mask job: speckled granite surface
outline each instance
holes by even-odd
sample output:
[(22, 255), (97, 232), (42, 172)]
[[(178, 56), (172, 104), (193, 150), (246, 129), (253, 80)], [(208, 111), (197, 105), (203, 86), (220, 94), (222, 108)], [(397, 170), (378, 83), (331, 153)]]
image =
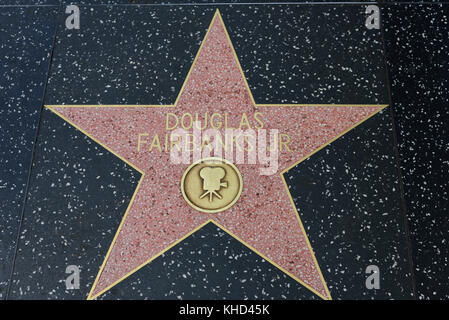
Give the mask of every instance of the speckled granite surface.
[(390, 79), (392, 103), (397, 131), (401, 168), (403, 179), (405, 199), (411, 234), (417, 296), (421, 299), (449, 299), (448, 277), (449, 267), (448, 261), (449, 223), (449, 184), (448, 180), (449, 164), (449, 134), (448, 130), (449, 112), (449, 4), (427, 4), (425, 5), (393, 5), (385, 6), (383, 13), (384, 34)]
[[(383, 32), (364, 28), (364, 5), (225, 5), (177, 6), (166, 6), (82, 6), (83, 20), (81, 30), (66, 30), (62, 20), (58, 32), (44, 104), (170, 104), (174, 103), (215, 11), (219, 8), (256, 103), (309, 104), (390, 104), (383, 44), (384, 43), (393, 104), (283, 174), (332, 299), (436, 299), (447, 298), (447, 256), (446, 241), (447, 179), (443, 179), (447, 164), (447, 89), (444, 70), (447, 66), (447, 5), (388, 5), (383, 7)], [(50, 111), (46, 109), (40, 116), (40, 128), (16, 257), (3, 255), (5, 268), (15, 265), (8, 299), (86, 299), (140, 179), (140, 173)], [(317, 295), (210, 222), (194, 234), (100, 295), (100, 299), (318, 299)], [(67, 291), (64, 281), (67, 264), (81, 267), (81, 288)], [(381, 289), (369, 290), (365, 287), (366, 267), (373, 264), (380, 268)], [(11, 239), (17, 237), (18, 221), (8, 224)], [(34, 140), (28, 135), (29, 147), (21, 150), (29, 156)], [(0, 280), (6, 288), (10, 273), (2, 273)], [(7, 250), (15, 251), (15, 242), (8, 240)], [(29, 115), (36, 125), (40, 113)], [(126, 250), (120, 253), (124, 260), (131, 256)], [(47, 11), (55, 11), (58, 7), (45, 7)], [(88, 4), (104, 2), (83, 1)]]
[[(301, 218), (308, 227), (309, 238), (315, 250), (317, 259), (322, 268), (332, 296), (344, 299), (413, 299), (413, 287), (408, 248), (404, 241), (407, 237), (404, 212), (401, 206), (401, 191), (396, 171), (391, 114), (385, 109), (381, 114), (368, 120), (330, 145), (286, 173), (290, 182), (290, 190)], [(379, 290), (367, 290), (363, 281), (366, 277), (365, 269), (370, 264), (378, 266), (381, 271), (383, 288)]]
[[(34, 159), (34, 165), (20, 238), (9, 299), (84, 299), (94, 280), (103, 259), (111, 242), (139, 178), (140, 174), (83, 135), (77, 132), (58, 117), (46, 109), (42, 115), (41, 129)], [(65, 290), (66, 269), (68, 265), (80, 266), (82, 279), (80, 290)]]
[(43, 101), (44, 90), (46, 85), (51, 53), (55, 34), (57, 12), (55, 8), (38, 7), (28, 8), (13, 7), (0, 9), (0, 55), (1, 59), (0, 68), (0, 174), (0, 299), (5, 297), (15, 251), (17, 235), (22, 214), (24, 200), (38, 124)]
[(302, 299), (315, 300), (320, 298), (278, 269), (269, 263), (211, 223), (210, 223), (153, 262), (147, 265), (114, 287), (98, 298), (103, 300), (116, 299), (256, 299), (270, 300), (275, 299)]

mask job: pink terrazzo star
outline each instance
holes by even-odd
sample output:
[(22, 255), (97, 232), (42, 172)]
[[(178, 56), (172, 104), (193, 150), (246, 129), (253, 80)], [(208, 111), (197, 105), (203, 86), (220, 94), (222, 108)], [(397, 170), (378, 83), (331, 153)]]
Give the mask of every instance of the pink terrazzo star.
[[(211, 220), (322, 298), (327, 300), (331, 297), (303, 227), (298, 217), (280, 173), (380, 110), (384, 106), (279, 106), (255, 105), (240, 68), (222, 20), (217, 11), (184, 86), (174, 106), (147, 107), (141, 106), (71, 106), (50, 106), (52, 110), (143, 173), (142, 178), (88, 298), (95, 298), (206, 223)], [(244, 186), (241, 197), (233, 207), (216, 214), (209, 214), (197, 211), (188, 205), (182, 196), (180, 188), (181, 177), (188, 165), (171, 164), (169, 152), (137, 152), (137, 135), (143, 132), (158, 133), (161, 138), (166, 134), (166, 115), (169, 111), (180, 116), (186, 112), (203, 114), (228, 113), (231, 121), (245, 112), (250, 119), (255, 112), (263, 113), (263, 121), (266, 129), (278, 129), (289, 134), (291, 139), (289, 146), (293, 152), (280, 152), (279, 173), (268, 176), (259, 175), (258, 165), (236, 165), (242, 174)]]

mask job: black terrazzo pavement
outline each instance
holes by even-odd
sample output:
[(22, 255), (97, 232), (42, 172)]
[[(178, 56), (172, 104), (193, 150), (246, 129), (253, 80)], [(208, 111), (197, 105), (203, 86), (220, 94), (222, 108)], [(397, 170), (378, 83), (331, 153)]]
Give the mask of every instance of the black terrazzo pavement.
[(5, 298), (14, 257), (17, 235), (22, 213), (32, 156), (48, 73), (57, 17), (57, 8), (39, 7), (27, 8), (9, 7), (0, 9), (0, 146), (0, 294), (0, 299)]
[[(367, 30), (364, 26), (364, 6), (344, 6), (260, 5), (256, 6), (218, 6), (228, 29), (249, 84), (257, 103), (321, 103), (378, 104), (387, 101), (381, 37), (379, 30)], [(74, 31), (62, 28), (58, 36), (51, 77), (47, 91), (47, 104), (170, 104), (174, 102), (217, 6), (143, 6), (100, 6), (83, 9), (83, 28)], [(146, 77), (151, 77), (152, 81), (145, 81)]]
[(320, 298), (242, 244), (212, 223), (210, 223), (165, 253), (160, 257), (145, 266), (102, 295), (99, 299), (209, 299), (251, 300), (296, 299), (320, 300)]
[[(332, 295), (336, 299), (402, 299), (407, 298), (448, 299), (448, 249), (447, 186), (448, 158), (447, 123), (448, 117), (448, 5), (428, 4), (382, 6), (383, 33), (391, 90), (392, 106), (363, 124), (287, 173), (289, 184)], [(41, 114), (41, 128), (36, 152), (9, 299), (85, 299), (139, 177), (136, 172), (50, 112), (46, 111)], [(270, 101), (320, 103), (389, 103), (380, 31), (363, 29), (364, 5), (308, 5), (295, 6), (263, 5), (219, 6), (257, 103)], [(169, 6), (104, 6), (84, 7), (81, 30), (59, 29), (45, 103), (57, 103), (171, 103), (175, 98), (213, 14), (214, 6)], [(106, 293), (103, 298), (169, 299), (188, 298), (310, 299), (310, 292), (215, 227), (209, 225)], [(45, 43), (51, 35), (53, 17), (43, 24), (32, 19), (20, 28), (39, 33), (40, 55), (45, 58)], [(8, 223), (8, 239), (0, 244), (6, 268), (10, 268), (19, 221)], [(366, 263), (379, 265), (381, 275), (381, 290), (367, 290), (364, 286)], [(70, 264), (81, 265), (81, 290), (65, 290), (65, 267)], [(2, 202), (2, 210), (16, 210), (20, 204), (14, 197), (23, 199), (23, 182), (9, 202)], [(26, 168), (15, 171), (18, 175), (0, 177), (12, 185), (29, 174)], [(20, 155), (29, 154), (35, 138), (27, 133)], [(24, 124), (22, 118), (12, 118), (0, 110), (1, 123)], [(44, 8), (3, 8), (2, 13), (12, 10), (43, 12)], [(28, 112), (26, 118), (35, 126), (40, 117), (37, 112)], [(0, 271), (3, 293), (11, 272)], [(404, 217), (404, 202), (410, 231), (411, 243), (407, 239), (407, 227)], [(20, 88), (36, 85), (32, 75)], [(8, 0), (5, 4), (20, 5), (29, 3)], [(105, 2), (85, 0), (77, 3), (96, 4)], [(54, 0), (40, 0), (39, 4), (54, 4)], [(47, 14), (58, 7), (45, 7)], [(411, 245), (413, 270), (408, 252)], [(45, 69), (41, 75), (44, 82), (47, 75)], [(15, 55), (22, 63), (25, 56)], [(402, 176), (396, 171), (399, 162)], [(169, 19), (177, 23), (160, 23)], [(215, 264), (221, 265), (217, 275)], [(302, 50), (295, 49), (299, 41)], [(396, 132), (392, 127), (393, 114)], [(285, 22), (277, 25), (272, 20)], [(394, 154), (397, 146), (399, 159)]]
[(392, 102), (397, 132), (404, 192), (411, 235), (417, 292), (419, 299), (449, 299), (449, 244), (449, 133), (448, 129), (449, 119), (449, 4), (421, 4), (419, 5), (388, 5), (383, 8), (384, 35), (390, 79)]
[[(42, 120), (29, 190), (21, 232), (9, 299), (85, 299), (94, 281), (99, 269), (140, 178), (140, 174), (116, 157), (75, 129), (50, 111), (46, 109), (42, 115)], [(69, 265), (79, 266), (81, 271), (80, 276), (80, 290), (66, 290), (65, 280), (67, 276), (66, 269)]]
[(80, 7), (83, 12), (83, 27), (78, 30), (61, 29), (57, 39), (51, 74), (47, 89), (46, 104), (170, 104), (174, 102), (182, 85), (214, 13), (214, 8), (182, 7), (96, 6), (98, 7)]
[(365, 26), (365, 6), (355, 5), (313, 6), (291, 5), (231, 6), (219, 8), (226, 24), (248, 82), (257, 103), (266, 104), (272, 103), (337, 104), (382, 104), (388, 100), (385, 82), (385, 71), (382, 52), (382, 44), (379, 30), (368, 30)]
[[(125, 4), (134, 5), (138, 4), (153, 5), (172, 5), (187, 4), (191, 5), (198, 4), (203, 5), (213, 3), (240, 3), (244, 4), (251, 3), (270, 3), (293, 2), (295, 1), (284, 1), (262, 0), (226, 0), (228, 1), (220, 0), (196, 0), (192, 1), (186, 0), (78, 0), (74, 1), (68, 0), (2, 0), (1, 5), (13, 5), (17, 6), (38, 5), (60, 5), (58, 4), (67, 5), (73, 4), (80, 5), (104, 5)], [(337, 2), (374, 2), (367, 0), (355, 0), (353, 1), (334, 1)], [(317, 1), (308, 1), (314, 3), (324, 3), (330, 1), (319, 0)], [(384, 2), (384, 0), (378, 2)]]
[[(317, 259), (327, 283), (333, 299), (412, 299), (414, 290), (411, 273), (411, 267), (404, 209), (401, 202), (401, 192), (397, 172), (393, 141), (392, 118), (388, 108), (369, 119), (343, 136), (284, 174), (300, 217), (304, 224)], [(365, 287), (366, 268), (371, 265), (379, 267), (380, 281), (380, 289), (370, 290)]]

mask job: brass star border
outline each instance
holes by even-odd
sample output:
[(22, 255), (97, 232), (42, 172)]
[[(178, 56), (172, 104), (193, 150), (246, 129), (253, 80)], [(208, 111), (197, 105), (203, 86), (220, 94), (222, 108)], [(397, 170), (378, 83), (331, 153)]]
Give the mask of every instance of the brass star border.
[[(254, 99), (252, 92), (248, 84), (234, 47), (219, 10), (217, 9), (204, 37), (177, 97), (174, 104), (168, 105), (70, 105), (45, 105), (45, 107), (54, 113), (88, 137), (126, 163), (141, 174), (141, 177), (113, 239), (98, 273), (89, 293), (87, 299), (92, 300), (98, 297), (163, 254), (190, 236), (210, 222), (214, 224), (225, 232), (279, 269), (324, 300), (331, 300), (332, 298), (318, 263), (304, 227), (285, 180), (284, 174), (297, 165), (307, 159), (345, 134), (386, 108), (389, 104), (257, 104)], [(148, 260), (95, 295), (93, 293), (105, 266), (114, 245), (124, 223), (144, 177), (145, 173), (137, 167), (116, 153), (111, 149), (93, 137), (53, 108), (70, 107), (105, 107), (148, 107), (152, 108), (165, 107), (176, 107), (196, 62), (213, 24), (216, 19), (220, 19), (229, 43), (253, 105), (256, 107), (379, 107), (380, 109), (352, 126), (348, 129), (313, 151), (289, 167), (281, 171), (280, 175), (300, 226), (318, 271), (326, 292), (330, 298), (324, 296), (279, 265), (245, 242), (214, 220), (210, 219), (182, 237)]]

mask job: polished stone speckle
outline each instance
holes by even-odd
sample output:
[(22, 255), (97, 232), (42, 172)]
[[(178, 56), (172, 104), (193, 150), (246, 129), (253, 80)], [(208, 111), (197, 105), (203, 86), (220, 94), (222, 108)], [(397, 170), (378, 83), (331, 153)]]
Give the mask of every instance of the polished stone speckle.
[(0, 299), (5, 297), (14, 256), (17, 236), (22, 212), (32, 155), (48, 72), (52, 47), (55, 31), (57, 9), (48, 7), (32, 7), (28, 8), (12, 7), (0, 8), (0, 146), (0, 294)]
[(282, 5), (262, 6), (227, 6), (220, 9), (229, 27), (230, 35), (257, 103), (315, 103), (382, 104), (388, 100), (385, 82), (385, 73), (382, 44), (379, 30), (369, 30), (364, 27), (365, 15), (365, 6), (358, 5), (350, 6), (325, 6), (315, 5), (308, 6)]
[[(41, 127), (29, 189), (29, 194), (24, 213), (24, 218), (9, 299), (86, 299), (92, 285), (140, 177), (139, 173), (46, 109), (43, 113)], [(66, 290), (65, 280), (68, 276), (65, 269), (70, 265), (80, 266), (80, 290)]]
[(388, 5), (383, 7), (383, 18), (386, 53), (390, 76), (391, 94), (398, 139), (398, 146), (407, 212), (409, 221), (413, 252), (414, 272), (418, 299), (449, 299), (448, 275), (449, 271), (449, 209), (449, 184), (448, 180), (449, 164), (449, 133), (448, 129), (449, 117), (449, 4), (415, 4), (413, 5)]
[(80, 8), (83, 12), (83, 27), (78, 30), (68, 30), (61, 26), (56, 45), (52, 70), (47, 91), (47, 104), (169, 104), (173, 103), (181, 87), (207, 28), (214, 14), (213, 8), (182, 7), (124, 6), (94, 6)]
[[(393, 143), (392, 118), (389, 110), (385, 109), (294, 168), (284, 174), (300, 216), (304, 223), (333, 299), (413, 299), (413, 284), (411, 274), (411, 263), (408, 252), (409, 246), (406, 230), (404, 209), (402, 205)], [(380, 273), (380, 289), (367, 290), (364, 282), (368, 276), (365, 272), (368, 265), (377, 265)]]
[(215, 299), (261, 299), (265, 300), (282, 299), (305, 299), (310, 300), (319, 298), (297, 282), (223, 231), (211, 223), (210, 223), (153, 261), (112, 288), (99, 298), (107, 300), (112, 299)]

